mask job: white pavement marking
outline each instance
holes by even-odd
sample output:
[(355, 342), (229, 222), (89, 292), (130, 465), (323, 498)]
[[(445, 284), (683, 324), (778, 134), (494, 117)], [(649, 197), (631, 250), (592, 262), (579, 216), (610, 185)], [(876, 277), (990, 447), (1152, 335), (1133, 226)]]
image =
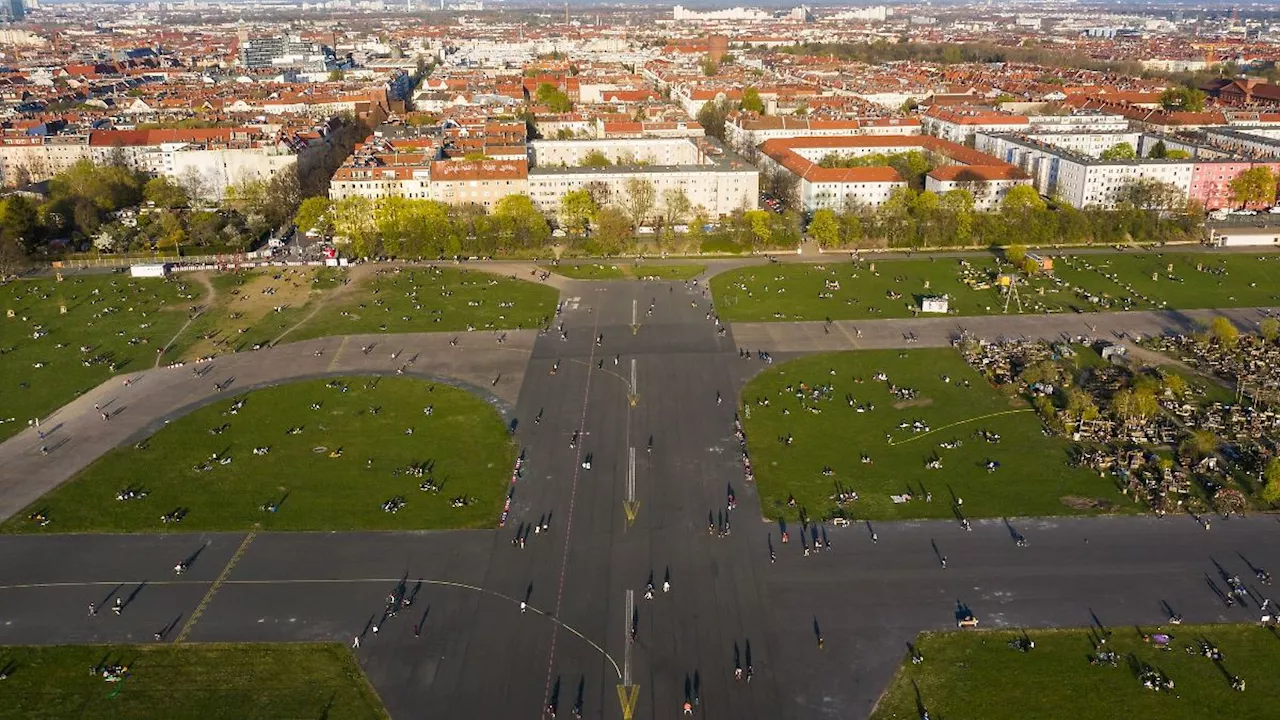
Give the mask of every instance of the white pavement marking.
[(624, 652), (623, 672), (619, 675), (623, 686), (630, 686), (632, 676), (631, 672), (632, 622), (634, 611), (634, 590), (628, 589), (626, 592), (624, 632), (627, 639)]
[(629, 460), (626, 490), (626, 500), (633, 503), (635, 499), (635, 447), (629, 447)]
[(638, 396), (636, 365), (636, 359), (632, 357), (630, 364), (630, 391), (633, 396)]

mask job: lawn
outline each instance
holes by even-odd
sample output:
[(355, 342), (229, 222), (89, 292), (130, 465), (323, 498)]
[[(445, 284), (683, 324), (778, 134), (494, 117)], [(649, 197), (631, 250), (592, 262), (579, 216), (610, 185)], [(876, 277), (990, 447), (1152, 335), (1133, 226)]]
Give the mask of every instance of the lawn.
[(42, 417), (115, 374), (153, 367), (158, 352), (187, 321), (191, 307), (200, 304), (203, 289), (181, 277), (165, 279), (133, 279), (121, 274), (67, 275), (60, 283), (55, 277), (0, 283), (0, 442), (21, 431), (32, 418)]
[(358, 287), (350, 288), (341, 300), (313, 317), (288, 335), (288, 340), (362, 333), (393, 333), (534, 328), (547, 324), (553, 316), (559, 293), (551, 286), (481, 272), (444, 267), (414, 269), (378, 269), (372, 278), (361, 281)]
[[(9, 667), (0, 717), (26, 720), (79, 718), (108, 719), (206, 720), (213, 718), (305, 718), (382, 719), (388, 716), (348, 649), (336, 644), (219, 645), (27, 646), (0, 648), (0, 657)], [(128, 667), (123, 680), (109, 683), (100, 672), (91, 675), (87, 669), (115, 665)]]
[[(1106, 646), (1118, 655), (1118, 666), (1090, 665), (1087, 659), (1094, 652), (1089, 629), (1029, 631), (1035, 647), (1025, 653), (1009, 647), (1009, 641), (1022, 636), (1016, 631), (962, 631), (921, 634), (916, 646), (925, 660), (918, 665), (906, 660), (873, 714), (872, 720), (920, 720), (917, 697), (933, 718), (981, 718), (988, 720), (1159, 718), (1166, 720), (1200, 720), (1204, 718), (1276, 718), (1275, 701), (1280, 695), (1280, 676), (1273, 671), (1280, 659), (1280, 640), (1274, 632), (1251, 625), (1186, 625), (1162, 629), (1142, 628), (1144, 634), (1170, 633), (1172, 651), (1161, 651), (1156, 644), (1143, 641), (1137, 628), (1114, 628)], [(1143, 686), (1136, 676), (1145, 664), (1158, 669), (1174, 682), (1173, 692), (1156, 692)], [(1222, 652), (1220, 664), (1199, 653), (1201, 639), (1206, 639)], [(1245, 681), (1245, 692), (1233, 691), (1229, 678), (1236, 675)]]
[[(723, 319), (730, 321), (852, 320), (856, 319), (910, 317), (925, 296), (948, 295), (953, 315), (971, 316), (1004, 312), (1004, 294), (993, 286), (996, 278), (1011, 267), (992, 257), (924, 259), (865, 259), (855, 263), (833, 257), (831, 262), (820, 264), (776, 264), (742, 269), (713, 276), (710, 283)], [(1167, 308), (1185, 309), (1280, 305), (1280, 255), (1265, 255), (1128, 252), (1108, 254), (1055, 257), (1053, 274), (1022, 275), (1017, 289), (1024, 313)], [(1019, 311), (1014, 302), (1009, 312)]]
[(542, 269), (571, 279), (586, 280), (607, 280), (630, 279), (653, 280), (687, 280), (705, 272), (707, 266), (695, 264), (676, 264), (672, 265), (625, 262), (619, 263), (566, 263), (562, 262), (554, 266), (543, 266)]
[[(1067, 441), (1043, 435), (1040, 421), (1026, 402), (999, 393), (950, 348), (852, 352), (805, 357), (774, 367), (753, 379), (742, 393), (744, 425), (765, 516), (796, 518), (801, 508), (817, 519), (837, 514), (837, 486), (859, 496), (844, 509), (847, 516), (862, 519), (952, 518), (952, 493), (963, 499), (963, 510), (969, 517), (1071, 515), (1094, 503), (1104, 508), (1121, 497), (1113, 484), (1084, 469), (1068, 466)], [(802, 382), (812, 388), (832, 384), (833, 390), (804, 410), (796, 396)], [(914, 397), (894, 396), (888, 385), (914, 390)], [(974, 435), (980, 430), (1001, 436), (996, 444)], [(928, 426), (927, 432), (899, 426), (918, 421)], [(926, 468), (927, 461), (940, 458), (942, 469)], [(908, 494), (913, 499), (895, 504), (891, 496)], [(1000, 463), (994, 473), (985, 468), (989, 459)], [(887, 373), (887, 382), (873, 379), (879, 372)], [(960, 446), (949, 450), (940, 445), (956, 441)], [(824, 465), (834, 470), (832, 476), (823, 476)], [(789, 446), (783, 440), (789, 433), (794, 439)], [(796, 506), (786, 504), (794, 494)]]
[[(224, 398), (166, 426), (147, 441), (114, 450), (1, 526), (3, 532), (113, 532), (238, 531), (259, 525), (266, 530), (394, 530), (486, 527), (497, 521), (516, 455), (501, 417), (481, 399), (460, 389), (401, 377), (361, 378), (299, 382)], [(407, 503), (396, 513), (383, 511), (383, 503), (400, 495)], [(182, 507), (188, 511), (180, 523), (162, 523), (161, 517)], [(117, 501), (117, 494), (127, 489), (147, 491), (146, 497)], [(27, 518), (38, 509), (52, 521), (42, 528)], [(404, 470), (426, 464), (432, 468), (418, 478)], [(450, 499), (463, 496), (473, 499), (466, 507), (453, 508)], [(440, 487), (439, 493), (418, 490), (428, 478)], [(254, 455), (254, 448), (270, 448), (266, 455)], [(273, 512), (263, 508), (271, 502), (279, 508)]]
[(312, 311), (317, 303), (322, 301), (326, 292), (342, 285), (347, 276), (346, 270), (310, 267), (293, 267), (264, 270), (239, 270), (212, 274), (209, 279), (215, 290), (215, 299), (187, 329), (165, 356), (166, 361), (185, 360), (232, 351), (245, 350), (270, 343)]

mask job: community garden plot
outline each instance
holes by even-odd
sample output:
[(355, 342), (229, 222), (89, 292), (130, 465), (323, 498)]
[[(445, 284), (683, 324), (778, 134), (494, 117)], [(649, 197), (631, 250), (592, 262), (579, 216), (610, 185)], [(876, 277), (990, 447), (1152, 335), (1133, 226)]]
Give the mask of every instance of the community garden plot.
[(7, 532), (158, 532), (264, 530), (394, 530), (481, 527), (496, 523), (516, 453), (500, 416), (483, 400), (460, 389), (402, 377), (359, 377), (300, 382), (226, 397), (169, 424), (149, 439), (112, 451), (0, 527)]
[(18, 433), (34, 418), (44, 416), (115, 374), (153, 367), (158, 354), (195, 313), (205, 294), (199, 285), (177, 276), (166, 279), (133, 279), (121, 274), (98, 274), (18, 280), (0, 285), (0, 441)]
[(347, 291), (342, 300), (314, 315), (289, 335), (289, 340), (349, 334), (518, 329), (538, 327), (548, 322), (554, 312), (558, 293), (550, 286), (491, 274), (448, 267), (410, 268), (382, 268)]
[(202, 720), (213, 718), (273, 717), (278, 718), (330, 717), (357, 720), (382, 720), (388, 716), (348, 649), (336, 644), (231, 645), (227, 644), (0, 647), (0, 663), (6, 663), (5, 701), (0, 710), (0, 717), (27, 720), (60, 718)]
[(870, 351), (811, 356), (776, 366), (753, 379), (742, 392), (742, 417), (765, 516), (797, 518), (803, 510), (811, 518), (839, 517), (862, 519), (953, 518), (959, 501), (965, 516), (1062, 515), (1108, 507), (1119, 497), (1114, 483), (1068, 464), (1068, 442), (1046, 435), (1036, 414), (1027, 403), (996, 391), (952, 349)]
[[(1274, 718), (1275, 699), (1280, 693), (1280, 677), (1272, 670), (1280, 659), (1280, 642), (1273, 631), (1251, 625), (1180, 625), (1142, 628), (1128, 627), (1111, 629), (1105, 645), (1098, 645), (1098, 629), (1006, 631), (964, 631), (922, 634), (914, 645), (921, 662), (906, 660), (872, 715), (872, 720), (919, 720), (924, 709), (934, 718), (983, 718), (987, 720), (1023, 720), (1027, 718), (1072, 718), (1078, 720), (1113, 720), (1117, 718), (1160, 718), (1164, 720), (1199, 720), (1203, 718)], [(1172, 687), (1155, 688), (1163, 682), (1172, 682)]]

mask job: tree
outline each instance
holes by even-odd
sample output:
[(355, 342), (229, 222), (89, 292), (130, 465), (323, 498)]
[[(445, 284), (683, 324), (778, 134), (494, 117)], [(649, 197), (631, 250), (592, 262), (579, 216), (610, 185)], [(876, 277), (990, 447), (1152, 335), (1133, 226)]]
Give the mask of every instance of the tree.
[(601, 168), (613, 165), (613, 163), (601, 150), (591, 150), (581, 158), (580, 166), (585, 167)]
[(683, 189), (678, 187), (667, 187), (662, 194), (662, 213), (664, 226), (668, 228), (672, 226), (682, 224), (692, 210), (692, 203)]
[(183, 187), (166, 176), (158, 176), (148, 180), (143, 189), (143, 198), (158, 207), (169, 209), (186, 207), (189, 201), (186, 192)]
[(743, 92), (743, 98), (741, 106), (742, 110), (752, 112), (763, 114), (765, 110), (765, 106), (760, 96), (758, 89), (753, 86), (747, 86)]
[(327, 197), (312, 197), (302, 201), (292, 221), (299, 231), (305, 233), (310, 230), (315, 229), (326, 235), (331, 234), (333, 229), (332, 214), (332, 203)]
[(1274, 457), (1268, 461), (1263, 474), (1263, 485), (1261, 493), (1263, 499), (1269, 503), (1274, 504), (1280, 502), (1280, 458)]
[(0, 236), (0, 279), (17, 274), (26, 269), (29, 264), (23, 246), (17, 239)]
[(18, 243), (24, 254), (35, 249), (38, 245), (40, 230), (40, 218), (36, 207), (27, 197), (19, 195), (11, 195), (0, 200), (0, 241), (7, 244), (11, 242)]
[(618, 208), (610, 205), (601, 208), (596, 214), (594, 220), (594, 231), (593, 235), (600, 250), (606, 254), (617, 254), (630, 245), (632, 238), (632, 226), (627, 214)]
[(1069, 415), (1075, 416), (1081, 423), (1095, 420), (1100, 416), (1099, 409), (1090, 394), (1078, 388), (1067, 388), (1065, 393), (1066, 403), (1066, 409)]
[(749, 233), (748, 237), (755, 246), (768, 246), (772, 237), (772, 232), (770, 220), (771, 213), (763, 210), (751, 210), (744, 213), (742, 217), (745, 227)]
[(333, 205), (332, 220), (335, 236), (345, 238), (350, 247), (349, 252), (356, 257), (369, 257), (377, 255), (380, 249), (377, 234), (377, 227), (372, 200), (361, 196), (351, 196), (338, 201)]
[(1127, 205), (1139, 210), (1148, 211), (1177, 210), (1186, 209), (1187, 195), (1174, 184), (1151, 178), (1134, 178), (1117, 188), (1115, 198), (1117, 203)]
[(1280, 321), (1273, 317), (1268, 317), (1263, 319), (1259, 325), (1259, 333), (1268, 343), (1274, 343), (1280, 335)]
[(1229, 319), (1224, 316), (1217, 316), (1210, 322), (1209, 329), (1209, 337), (1223, 347), (1234, 347), (1239, 338), (1239, 330)]
[(1016, 266), (1020, 267), (1026, 258), (1027, 254), (1027, 248), (1019, 243), (1007, 246), (1004, 250), (1004, 256), (1007, 261)]
[(554, 113), (566, 113), (572, 111), (572, 103), (566, 93), (550, 83), (542, 83), (537, 86), (535, 97), (539, 104), (547, 106)]
[(559, 217), (561, 224), (568, 232), (579, 235), (584, 234), (592, 218), (598, 212), (599, 207), (588, 190), (584, 189), (569, 191), (562, 196), (559, 211)]
[(1205, 103), (1205, 96), (1203, 92), (1195, 88), (1183, 86), (1167, 88), (1160, 96), (1160, 102), (1163, 108), (1168, 111), (1203, 112)]
[(633, 225), (637, 227), (644, 225), (646, 221), (654, 209), (657, 197), (656, 188), (652, 182), (638, 177), (632, 177), (627, 180), (624, 186), (624, 197), (618, 199), (621, 207), (627, 214)]
[(1242, 207), (1250, 204), (1267, 205), (1272, 204), (1276, 198), (1277, 188), (1277, 179), (1266, 166), (1256, 166), (1240, 173), (1228, 183), (1234, 201)]
[(1167, 157), (1168, 148), (1163, 140), (1158, 140), (1151, 148), (1147, 156), (1153, 159), (1163, 159)]
[(1136, 151), (1130, 143), (1126, 142), (1121, 142), (1110, 147), (1100, 153), (1100, 159), (1105, 161), (1126, 160), (1136, 159), (1137, 155)]
[(584, 187), (590, 194), (597, 207), (603, 207), (610, 204), (612, 199), (612, 189), (610, 185), (602, 181), (592, 181), (585, 184)]
[(829, 248), (837, 246), (840, 240), (840, 227), (834, 211), (824, 208), (814, 212), (808, 228), (809, 235), (823, 248)]
[(728, 113), (733, 109), (732, 104), (722, 97), (715, 100), (704, 103), (697, 113), (696, 119), (703, 128), (706, 134), (723, 142), (725, 138), (725, 124)]
[(504, 197), (496, 204), (492, 216), (509, 229), (509, 237), (515, 246), (507, 249), (531, 249), (545, 246), (550, 238), (551, 231), (546, 219), (529, 196), (521, 194), (512, 194)]
[(1180, 451), (1185, 455), (1198, 459), (1211, 455), (1217, 451), (1221, 443), (1217, 435), (1210, 430), (1200, 429), (1194, 429), (1188, 436), (1181, 446)]
[(708, 77), (715, 76), (719, 70), (719, 64), (707, 56), (701, 62), (701, 69), (704, 75)]
[(1186, 395), (1188, 388), (1187, 382), (1182, 376), (1172, 372), (1164, 374), (1162, 381), (1163, 388), (1175, 397), (1181, 399)]
[(1018, 185), (1008, 190), (1001, 202), (1001, 210), (1005, 213), (1016, 213), (1024, 211), (1038, 211), (1046, 209), (1046, 205), (1036, 189), (1029, 185)]

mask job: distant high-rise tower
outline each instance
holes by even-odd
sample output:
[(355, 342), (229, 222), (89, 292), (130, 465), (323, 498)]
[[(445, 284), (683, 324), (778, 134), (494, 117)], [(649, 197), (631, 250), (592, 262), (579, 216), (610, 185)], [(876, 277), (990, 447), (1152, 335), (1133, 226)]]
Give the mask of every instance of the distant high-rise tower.
[(25, 9), (24, 0), (8, 0), (4, 3), (7, 10), (8, 19), (13, 22), (22, 21), (25, 17)]

